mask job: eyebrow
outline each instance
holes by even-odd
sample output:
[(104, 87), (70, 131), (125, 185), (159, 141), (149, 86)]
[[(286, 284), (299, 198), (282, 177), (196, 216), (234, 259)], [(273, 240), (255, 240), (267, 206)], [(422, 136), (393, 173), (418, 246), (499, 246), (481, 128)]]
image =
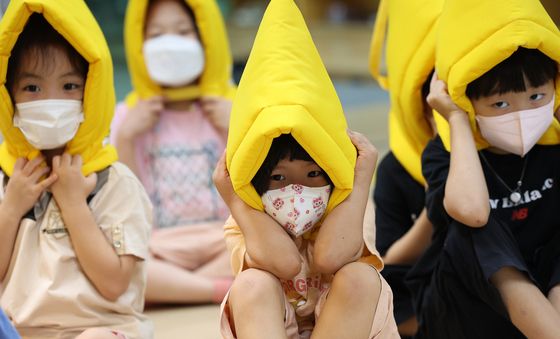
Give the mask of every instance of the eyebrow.
[[(315, 166), (322, 170), (322, 169), (318, 164), (313, 161), (304, 160), (298, 159), (293, 159), (295, 160), (299, 160), (305, 162), (305, 164), (302, 164), (302, 167), (305, 168), (315, 167)], [(283, 165), (279, 163), (279, 165), (278, 163), (274, 169), (274, 170), (283, 169), (285, 169), (286, 166)]]
[(150, 31), (148, 30), (153, 29), (165, 28), (168, 24), (181, 27), (182, 28), (188, 26), (189, 29), (195, 30), (195, 26), (186, 22), (182, 19), (178, 19), (173, 22), (167, 22), (169, 21), (161, 22), (152, 22), (149, 28), (146, 29), (146, 31)]
[(82, 76), (80, 72), (73, 70), (75, 71), (71, 71), (63, 74), (58, 78), (62, 78), (72, 76), (76, 76), (80, 77)]

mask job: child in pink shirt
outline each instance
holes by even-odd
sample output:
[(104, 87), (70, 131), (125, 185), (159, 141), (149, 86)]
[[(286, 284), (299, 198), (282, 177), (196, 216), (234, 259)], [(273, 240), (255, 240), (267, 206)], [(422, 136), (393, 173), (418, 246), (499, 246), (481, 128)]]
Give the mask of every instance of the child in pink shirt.
[[(216, 163), (225, 147), (231, 102), (223, 96), (204, 96), (201, 88), (208, 85), (208, 73), (215, 74), (221, 65), (229, 63), (227, 55), (212, 54), (208, 47), (222, 41), (216, 38), (216, 27), (223, 27), (215, 1), (207, 1), (195, 6), (196, 1), (174, 0), (159, 0), (153, 1), (131, 0), (128, 6), (125, 31), (128, 62), (135, 90), (124, 103), (118, 105), (112, 127), (111, 138), (118, 150), (121, 161), (129, 166), (144, 185), (154, 206), (154, 229), (150, 242), (151, 257), (148, 261), (148, 278), (146, 301), (154, 303), (193, 303), (220, 302), (231, 283), (231, 271), (221, 227), (229, 212), (212, 183), (212, 173)], [(212, 22), (213, 32), (209, 31), (207, 22), (199, 24), (196, 19), (205, 18), (221, 22)], [(139, 22), (143, 27), (143, 31), (133, 31)], [(139, 35), (143, 36), (141, 43), (133, 39)], [(231, 85), (227, 82), (223, 87), (230, 89)]]

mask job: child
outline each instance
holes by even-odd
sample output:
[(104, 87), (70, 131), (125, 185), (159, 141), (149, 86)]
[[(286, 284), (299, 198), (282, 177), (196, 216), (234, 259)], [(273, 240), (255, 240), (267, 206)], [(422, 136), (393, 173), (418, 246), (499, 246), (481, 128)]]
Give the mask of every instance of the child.
[[(435, 29), (438, 17), (443, 6), (443, 0), (389, 1), (380, 1), (372, 42), (370, 57), (371, 72), (382, 87), (389, 90), (391, 101), (391, 109), (389, 115), (389, 135), (390, 151), (381, 161), (377, 169), (374, 193), (376, 224), (376, 245), (382, 256), (385, 264), (382, 274), (391, 287), (394, 297), (394, 311), (400, 334), (404, 336), (412, 336), (416, 332), (417, 324), (414, 312), (411, 293), (405, 281), (412, 267), (430, 243), (432, 233), (432, 225), (425, 212), (425, 180), (421, 172), (421, 154), (428, 141), (435, 136), (435, 124), (433, 120), (432, 111), (425, 99), (429, 92), (429, 85), (435, 62)], [(384, 41), (387, 67), (387, 76), (381, 76), (380, 70)]]
[[(448, 233), (422, 309), (419, 337), (432, 338), (448, 337), (459, 338), (557, 338), (560, 319), (560, 305), (558, 298), (560, 222), (553, 210), (560, 200), (560, 192), (556, 183), (560, 146), (543, 144), (557, 144), (558, 123), (553, 121), (553, 112), (559, 106), (555, 99), (560, 90), (557, 86), (560, 34), (538, 1), (477, 1), (466, 4), (459, 1), (449, 0), (440, 19), (440, 36), (436, 67), (438, 74), (433, 77), (428, 103), (447, 120), (437, 124), (441, 136), (427, 146), (423, 159), (424, 173), (428, 182), (427, 207), (430, 214), (448, 222)], [(461, 46), (449, 44), (464, 28), (465, 22), (480, 17), (481, 13), (492, 13), (492, 19), (472, 29), (472, 35), (463, 37)], [(457, 50), (461, 47), (472, 52), (467, 54)], [(500, 32), (494, 29), (497, 24), (502, 25)], [(445, 151), (450, 143), (451, 153)]]
[(140, 183), (126, 167), (116, 162), (116, 150), (102, 142), (108, 134), (114, 100), (110, 54), (101, 31), (84, 2), (66, 1), (12, 0), (0, 25), (2, 68), (0, 74), (8, 74), (2, 79), (0, 117), (0, 125), (5, 141), (0, 148), (1, 183), (0, 200), (0, 229), (2, 233), (0, 251), (0, 281), (4, 288), (0, 304), (21, 335), (27, 338), (152, 338), (152, 325), (143, 314), (145, 279), (145, 264), (150, 224), (150, 203)]
[(146, 300), (153, 303), (192, 303), (221, 302), (231, 283), (231, 270), (221, 228), (229, 212), (212, 183), (211, 176), (218, 159), (225, 147), (233, 87), (230, 83), (231, 59), (224, 26), (215, 0), (130, 0), (128, 6), (125, 22), (125, 38), (127, 57), (134, 90), (123, 104), (118, 105), (112, 128), (112, 139), (118, 150), (121, 160), (136, 173), (145, 187), (154, 205), (154, 231), (151, 237)]
[[(375, 266), (355, 261), (361, 256), (363, 245), (362, 226), (365, 210), (376, 159), (376, 151), (363, 135), (350, 131), (351, 138), (358, 150), (354, 191), (348, 198), (323, 219), (315, 242), (305, 237), (321, 218), (329, 199), (332, 182), (328, 176), (291, 136), (286, 134), (274, 139), (267, 157), (252, 182), (258, 194), (262, 195), (265, 212), (253, 209), (235, 194), (226, 168), (225, 155), (216, 169), (215, 182), (220, 192), (230, 207), (234, 218), (228, 221), (227, 228), (239, 227), (247, 241), (246, 269), (238, 275), (230, 292), (222, 320), (222, 335), (226, 338), (268, 338), (297, 337), (312, 334), (320, 338), (328, 335), (338, 338), (382, 338), (397, 337), (393, 317), (387, 311), (391, 304), (389, 287), (378, 274)], [(290, 209), (278, 207), (281, 203), (287, 207), (292, 199), (305, 199), (311, 200), (307, 205), (313, 215), (290, 224)], [(259, 232), (257, 228), (266, 229), (266, 234)]]
[(227, 152), (220, 160), (213, 179), (232, 214), (225, 227), (228, 246), (232, 253), (232, 267), (237, 275), (229, 294), (222, 304), (221, 333), (223, 338), (328, 338), (398, 338), (392, 312), (392, 297), (390, 289), (379, 273), (382, 263), (375, 249), (372, 208), (365, 209), (369, 199), (369, 189), (377, 158), (376, 150), (363, 135), (346, 131), (346, 124), (340, 103), (299, 11), (292, 0), (272, 0), (264, 16), (240, 84), (232, 112)]

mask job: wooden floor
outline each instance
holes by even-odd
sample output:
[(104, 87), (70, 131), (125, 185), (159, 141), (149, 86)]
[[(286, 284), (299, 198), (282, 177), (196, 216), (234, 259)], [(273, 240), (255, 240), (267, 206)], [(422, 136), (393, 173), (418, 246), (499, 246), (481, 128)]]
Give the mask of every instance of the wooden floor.
[(219, 310), (219, 306), (211, 305), (205, 305), (201, 306), (179, 307), (163, 308), (146, 312), (153, 322), (155, 329), (155, 339), (184, 339), (188, 338), (199, 339), (215, 339), (219, 338), (218, 318)]

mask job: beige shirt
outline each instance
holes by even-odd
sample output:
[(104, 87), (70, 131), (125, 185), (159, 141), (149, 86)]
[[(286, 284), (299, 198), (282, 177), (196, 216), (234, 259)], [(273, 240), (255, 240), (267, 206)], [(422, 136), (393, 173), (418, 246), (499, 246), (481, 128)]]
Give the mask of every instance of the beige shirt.
[[(153, 326), (143, 314), (146, 273), (145, 259), (148, 255), (148, 242), (151, 224), (151, 204), (141, 184), (127, 167), (116, 162), (109, 168), (106, 182), (94, 196), (89, 205), (95, 220), (118, 255), (135, 255), (138, 260), (127, 291), (114, 302), (106, 300), (96, 289), (82, 271), (54, 199), (49, 199), (50, 194), (45, 193), (34, 207), (35, 220), (28, 218), (22, 218), (7, 274), (3, 282), (5, 288), (0, 300), (1, 305), (22, 336), (27, 338), (73, 338), (84, 330), (91, 327), (107, 327), (124, 333), (129, 338), (153, 338)], [(1, 200), (5, 190), (0, 191)], [(0, 174), (1, 181), (4, 175)]]

